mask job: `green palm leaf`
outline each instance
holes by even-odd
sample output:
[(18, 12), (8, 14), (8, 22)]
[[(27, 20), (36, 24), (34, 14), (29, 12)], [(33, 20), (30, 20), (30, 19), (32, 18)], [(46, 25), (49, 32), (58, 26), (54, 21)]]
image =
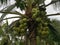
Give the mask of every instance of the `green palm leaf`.
[(1, 25), (0, 28), (0, 36), (3, 35), (3, 30)]
[(48, 24), (49, 30), (50, 28), (50, 33), (52, 37), (50, 38), (53, 38), (54, 41), (60, 41), (60, 39), (59, 32), (52, 26), (54, 25)]

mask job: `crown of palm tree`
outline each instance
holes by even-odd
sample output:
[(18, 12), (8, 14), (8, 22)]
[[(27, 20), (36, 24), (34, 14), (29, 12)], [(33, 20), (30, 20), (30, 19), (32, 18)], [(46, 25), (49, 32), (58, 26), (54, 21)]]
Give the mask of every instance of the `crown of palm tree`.
[[(7, 9), (6, 10), (0, 11), (0, 13), (3, 13), (0, 19), (0, 22), (2, 22), (3, 20), (6, 20), (6, 19), (11, 19), (11, 18), (20, 18), (20, 14), (22, 17), (25, 17), (28, 18), (25, 14), (22, 14), (16, 11), (15, 12), (11, 12), (11, 10), (15, 7), (20, 8), (21, 10), (25, 10), (28, 7), (28, 8), (31, 8), (31, 7), (38, 6), (39, 7), (41, 5), (41, 7), (46, 7), (52, 4), (57, 4), (60, 0), (53, 0), (49, 4), (46, 5), (44, 3), (45, 0), (15, 0), (16, 1), (15, 4), (11, 5), (11, 6), (7, 7)], [(10, 17), (10, 18), (6, 18), (6, 19), (4, 19), (4, 18), (7, 14), (16, 14), (16, 15), (19, 15), (18, 17)], [(52, 31), (52, 33), (57, 34), (56, 31), (51, 25), (48, 25), (49, 28), (52, 29), (51, 31)], [(10, 0), (0, 0), (0, 3), (3, 4), (4, 3), (7, 4), (8, 1), (10, 1)], [(51, 16), (51, 15), (57, 15), (60, 14), (60, 13), (57, 13), (57, 14), (49, 14), (48, 16)], [(9, 27), (13, 24), (9, 25)], [(53, 28), (53, 29), (52, 28)]]

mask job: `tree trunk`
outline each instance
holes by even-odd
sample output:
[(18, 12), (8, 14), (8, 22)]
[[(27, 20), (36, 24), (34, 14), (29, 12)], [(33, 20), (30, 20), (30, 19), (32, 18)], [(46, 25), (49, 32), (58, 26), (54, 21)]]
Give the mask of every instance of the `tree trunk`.
[(46, 45), (50, 45), (49, 44), (46, 40)]
[(30, 45), (38, 45), (36, 43), (36, 39), (35, 38), (31, 38), (30, 41)]
[(37, 45), (36, 38), (36, 30), (35, 25), (33, 20), (29, 20), (28, 24), (29, 26), (28, 25), (29, 33), (30, 45)]
[(36, 38), (36, 36), (35, 31), (32, 31), (30, 37), (30, 45), (37, 45)]
[(35, 30), (33, 19), (31, 18), (32, 16), (32, 4), (28, 4), (30, 5), (27, 5), (25, 12), (25, 15), (28, 16), (29, 21), (28, 22), (28, 23), (29, 35), (28, 37), (30, 41), (30, 45), (37, 45), (36, 42), (36, 33), (35, 35), (36, 28)]
[(29, 45), (28, 42), (28, 38), (26, 33), (25, 37), (25, 41), (24, 39), (25, 45)]

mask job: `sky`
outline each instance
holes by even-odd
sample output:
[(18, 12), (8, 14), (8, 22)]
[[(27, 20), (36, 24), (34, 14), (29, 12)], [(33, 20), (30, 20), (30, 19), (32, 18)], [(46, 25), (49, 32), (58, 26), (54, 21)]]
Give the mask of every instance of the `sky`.
[[(53, 14), (58, 12), (60, 11), (54, 10), (54, 9), (51, 4), (50, 6), (46, 7), (46, 10), (47, 14)], [(48, 18), (52, 19), (50, 20), (55, 19), (60, 20), (60, 16), (49, 16)], [(8, 21), (10, 25), (13, 21), (14, 21), (18, 19), (17, 17), (17, 19), (13, 18), (15, 19), (9, 19)], [(11, 0), (9, 4), (7, 6), (15, 3), (15, 1), (13, 0)], [(46, 4), (50, 3), (52, 1), (50, 0), (46, 0), (45, 3)], [(11, 14), (9, 14), (4, 18), (11, 17), (12, 17)], [(24, 11), (22, 12), (18, 9), (20, 8), (14, 10), (18, 11), (24, 14)], [(0, 6), (0, 10), (4, 7), (2, 6), (1, 8)], [(1, 13), (0, 15), (1, 17)], [(14, 16), (16, 16), (15, 14)], [(4, 20), (3, 22), (5, 22)]]
[[(59, 10), (55, 10), (51, 4), (50, 6), (46, 7), (47, 11), (46, 9), (47, 14), (52, 14), (60, 12)], [(51, 16), (47, 17), (50, 18), (52, 20), (53, 19), (60, 20), (60, 15), (56, 16)], [(46, 0), (45, 3), (47, 4), (51, 2), (51, 0)]]

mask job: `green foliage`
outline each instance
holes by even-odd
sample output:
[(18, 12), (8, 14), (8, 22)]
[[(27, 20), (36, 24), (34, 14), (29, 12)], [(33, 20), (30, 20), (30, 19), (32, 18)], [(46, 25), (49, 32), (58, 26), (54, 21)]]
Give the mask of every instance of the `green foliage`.
[(1, 26), (0, 27), (0, 36), (3, 35), (3, 30)]
[[(58, 32), (56, 35), (58, 36), (55, 36), (54, 40), (60, 42), (60, 27), (59, 29), (60, 25), (60, 21), (54, 19), (53, 21), (52, 19), (52, 23), (56, 30), (57, 29), (56, 31)], [(56, 34), (54, 34), (54, 35), (55, 35)]]
[(0, 3), (4, 4), (2, 3), (7, 3), (7, 0), (0, 0)]
[(44, 3), (45, 0), (35, 0), (35, 1), (38, 5)]
[(14, 0), (16, 1), (16, 5), (18, 8), (19, 6), (21, 10), (24, 10), (25, 8), (25, 2), (22, 0)]
[(10, 42), (9, 37), (8, 36), (4, 36), (3, 38), (2, 36), (1, 45), (9, 45), (7, 44), (11, 45), (9, 44)]

